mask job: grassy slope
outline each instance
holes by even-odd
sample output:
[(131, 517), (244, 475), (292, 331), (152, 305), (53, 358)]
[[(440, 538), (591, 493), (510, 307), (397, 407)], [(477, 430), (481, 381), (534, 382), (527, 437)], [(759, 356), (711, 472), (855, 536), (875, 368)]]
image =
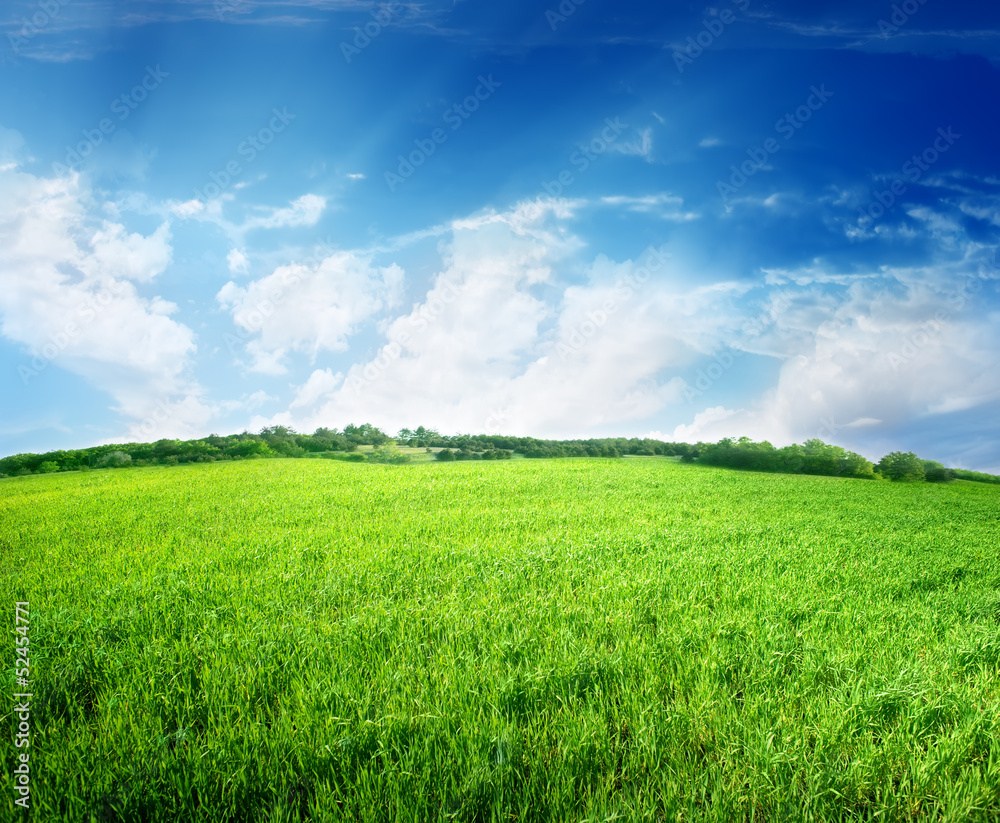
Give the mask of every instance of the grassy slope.
[[(515, 461), (383, 467), (314, 460), (273, 460), (32, 477), (0, 481), (0, 549), (11, 624), (14, 600), (31, 600), (34, 819), (245, 820), (346, 819), (605, 819), (833, 819), (886, 812), (884, 819), (989, 820), (1000, 810), (1000, 493), (975, 484), (912, 485), (731, 472), (656, 460)], [(13, 747), (4, 747), (2, 804), (12, 804)], [(11, 643), (6, 658), (7, 693), (13, 692)]]

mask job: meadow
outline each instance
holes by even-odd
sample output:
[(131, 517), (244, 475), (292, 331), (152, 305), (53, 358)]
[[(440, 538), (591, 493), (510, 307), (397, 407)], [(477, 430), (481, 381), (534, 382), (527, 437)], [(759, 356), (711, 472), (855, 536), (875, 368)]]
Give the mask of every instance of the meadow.
[[(980, 483), (913, 484), (741, 472), (650, 458), (372, 465), (276, 459), (41, 475), (0, 480), (0, 575), (11, 628), (15, 601), (30, 601), (32, 821), (546, 821), (997, 820), (1000, 810), (1000, 489)], [(4, 745), (2, 818), (29, 819), (13, 805), (14, 747)], [(14, 642), (4, 662), (3, 728), (13, 728)]]

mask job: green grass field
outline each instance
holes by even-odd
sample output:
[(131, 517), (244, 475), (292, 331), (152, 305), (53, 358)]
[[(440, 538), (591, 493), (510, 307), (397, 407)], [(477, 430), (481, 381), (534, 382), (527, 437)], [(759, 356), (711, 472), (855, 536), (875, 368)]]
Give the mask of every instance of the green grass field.
[[(267, 460), (26, 477), (0, 481), (0, 549), (8, 626), (14, 628), (14, 601), (30, 601), (32, 821), (555, 820), (997, 820), (1000, 807), (1000, 488), (973, 484), (907, 484), (733, 472), (657, 459), (352, 465), (330, 460)], [(14, 747), (3, 746), (4, 818), (28, 819), (13, 804)], [(13, 729), (9, 695), (15, 693), (13, 639), (5, 662), (4, 724)]]

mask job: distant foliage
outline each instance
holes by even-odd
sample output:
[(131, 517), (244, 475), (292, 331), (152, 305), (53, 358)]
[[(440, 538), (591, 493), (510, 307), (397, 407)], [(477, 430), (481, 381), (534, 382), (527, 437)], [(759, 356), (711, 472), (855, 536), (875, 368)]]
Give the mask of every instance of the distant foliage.
[(119, 468), (128, 466), (132, 464), (132, 456), (122, 451), (114, 451), (104, 455), (99, 459), (97, 464), (99, 467), (114, 468)]
[[(257, 434), (246, 432), (225, 436), (212, 435), (194, 440), (162, 439), (153, 443), (136, 443), (114, 444), (77, 450), (59, 450), (41, 454), (17, 454), (0, 459), (0, 475), (18, 476), (55, 471), (72, 471), (96, 468), (153, 465), (163, 465), (261, 458), (344, 455), (355, 452), (361, 444), (376, 446), (391, 442), (391, 438), (370, 424), (359, 426), (348, 425), (341, 433), (335, 429), (319, 428), (313, 435), (299, 434), (289, 427), (279, 426), (266, 427)], [(365, 460), (360, 453), (356, 460)]]
[(367, 458), (368, 462), (390, 464), (401, 464), (411, 462), (412, 459), (410, 455), (402, 452), (398, 447), (392, 444), (385, 444), (374, 448)]
[(767, 441), (755, 442), (744, 436), (738, 440), (726, 438), (715, 444), (697, 444), (697, 459), (698, 463), (759, 471), (862, 478), (875, 478), (872, 463), (862, 456), (837, 446), (827, 444), (817, 439), (808, 440), (804, 445), (795, 444), (778, 449)]
[(955, 474), (954, 470), (944, 467), (941, 463), (934, 461), (927, 460), (923, 462), (926, 481), (938, 483), (949, 482), (955, 479)]
[(994, 475), (962, 469), (950, 469), (956, 479), (994, 484), (1000, 484), (1000, 476)]
[[(0, 459), (0, 477), (110, 467), (161, 465), (281, 457), (307, 457), (394, 464), (410, 462), (411, 458), (396, 447), (400, 445), (431, 450), (438, 461), (508, 460), (517, 455), (532, 459), (571, 457), (674, 457), (686, 462), (758, 471), (863, 478), (883, 477), (899, 481), (947, 482), (954, 479), (1000, 484), (1000, 477), (972, 471), (948, 468), (934, 461), (923, 460), (912, 453), (895, 452), (884, 457), (876, 466), (860, 455), (815, 439), (777, 449), (767, 441), (727, 438), (714, 443), (687, 444), (644, 438), (602, 438), (562, 441), (500, 435), (443, 435), (430, 428), (401, 429), (395, 438), (367, 423), (357, 426), (350, 424), (341, 431), (321, 426), (311, 436), (280, 425), (266, 427), (256, 434), (215, 435), (188, 441), (165, 439), (152, 443), (115, 444), (77, 450), (15, 455)], [(373, 446), (367, 456), (358, 449), (362, 446)]]
[(892, 481), (903, 482), (914, 482), (924, 480), (926, 475), (924, 462), (915, 454), (911, 452), (905, 453), (896, 451), (884, 456), (875, 468), (884, 476)]

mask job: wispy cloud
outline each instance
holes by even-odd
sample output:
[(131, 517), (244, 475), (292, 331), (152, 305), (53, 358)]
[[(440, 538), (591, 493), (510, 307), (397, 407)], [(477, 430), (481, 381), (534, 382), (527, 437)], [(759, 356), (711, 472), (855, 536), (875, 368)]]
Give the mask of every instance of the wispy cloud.
[(640, 157), (648, 162), (652, 162), (653, 142), (653, 137), (652, 128), (637, 129), (637, 135), (634, 139), (615, 142), (610, 147), (612, 150), (628, 156), (636, 156)]

